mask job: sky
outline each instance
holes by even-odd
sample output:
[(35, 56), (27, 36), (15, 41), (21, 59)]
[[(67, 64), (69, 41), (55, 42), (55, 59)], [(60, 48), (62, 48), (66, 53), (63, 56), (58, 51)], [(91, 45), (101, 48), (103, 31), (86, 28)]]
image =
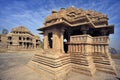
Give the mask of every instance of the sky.
[[(71, 6), (75, 6), (77, 8), (81, 8), (87, 10), (95, 10), (99, 12), (102, 12), (103, 14), (107, 14), (109, 18), (109, 24), (114, 24), (115, 28), (114, 34), (111, 34), (110, 37), (110, 47), (112, 47), (116, 49), (116, 50), (120, 50), (120, 0), (0, 0), (0, 34), (3, 29), (8, 29), (10, 32), (12, 28), (19, 26), (24, 26), (29, 29), (32, 33), (39, 35), (39, 31), (35, 30), (37, 29), (43, 26), (43, 25), (45, 18), (46, 17), (51, 14), (51, 12), (53, 9), (60, 10), (60, 8), (67, 8)], [(41, 35), (39, 36), (42, 38), (44, 38)]]

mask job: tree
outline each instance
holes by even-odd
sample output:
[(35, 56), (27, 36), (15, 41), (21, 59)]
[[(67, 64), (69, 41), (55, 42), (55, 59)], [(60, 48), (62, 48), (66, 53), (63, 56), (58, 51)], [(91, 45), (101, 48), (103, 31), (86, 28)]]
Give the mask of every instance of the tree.
[(3, 29), (2, 32), (2, 34), (8, 34), (8, 30), (7, 29)]

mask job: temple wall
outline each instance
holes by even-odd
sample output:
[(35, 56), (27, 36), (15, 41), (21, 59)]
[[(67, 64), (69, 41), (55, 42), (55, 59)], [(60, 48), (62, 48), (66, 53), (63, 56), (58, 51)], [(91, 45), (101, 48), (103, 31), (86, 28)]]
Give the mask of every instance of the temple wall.
[[(51, 29), (47, 30), (44, 32), (44, 49), (50, 49), (61, 52), (64, 52), (63, 47), (64, 46), (63, 43), (63, 33), (60, 33), (62, 32), (58, 30), (60, 29), (54, 28), (56, 29), (52, 29), (54, 31), (51, 32)], [(49, 42), (48, 39), (48, 34), (50, 33), (52, 33), (52, 46), (54, 47), (50, 48), (48, 43)]]

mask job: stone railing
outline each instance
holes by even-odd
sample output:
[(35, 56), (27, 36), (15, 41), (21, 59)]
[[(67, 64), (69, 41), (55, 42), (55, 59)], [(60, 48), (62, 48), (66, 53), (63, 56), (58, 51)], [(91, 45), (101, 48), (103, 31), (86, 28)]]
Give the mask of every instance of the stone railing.
[(73, 43), (91, 43), (92, 41), (92, 37), (88, 35), (77, 35), (75, 36), (71, 36), (70, 38), (70, 42)]
[(71, 36), (70, 38), (70, 42), (73, 43), (92, 43), (96, 44), (101, 43), (99, 44), (103, 43), (108, 44), (109, 42), (109, 37), (107, 36), (102, 36), (96, 37), (92, 37), (89, 35), (78, 35), (74, 36)]
[(104, 43), (108, 44), (109, 42), (109, 37), (107, 36), (101, 36), (97, 37), (93, 37), (93, 43)]

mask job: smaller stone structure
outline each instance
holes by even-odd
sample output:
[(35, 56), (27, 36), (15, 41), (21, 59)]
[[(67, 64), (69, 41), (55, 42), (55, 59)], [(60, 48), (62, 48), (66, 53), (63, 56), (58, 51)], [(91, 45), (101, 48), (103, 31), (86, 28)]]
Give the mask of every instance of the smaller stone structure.
[(20, 51), (27, 50), (33, 50), (39, 48), (40, 48), (40, 40), (39, 36), (32, 34), (28, 29), (23, 26), (18, 26), (20, 27), (13, 28), (11, 32), (7, 34), (1, 34), (0, 37), (0, 46), (4, 48), (2, 49), (1, 47), (1, 51), (7, 51), (5, 50), (10, 51), (18, 51), (22, 50)]

